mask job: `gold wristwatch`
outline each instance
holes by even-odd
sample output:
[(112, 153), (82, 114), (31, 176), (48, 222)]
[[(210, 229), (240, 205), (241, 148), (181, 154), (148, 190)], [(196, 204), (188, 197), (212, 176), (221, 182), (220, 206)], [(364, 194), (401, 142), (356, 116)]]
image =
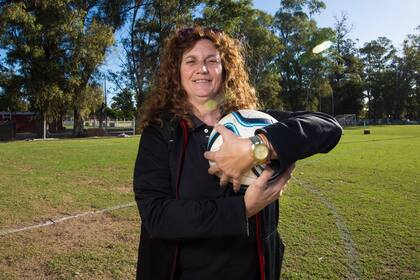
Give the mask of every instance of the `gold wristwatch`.
[(249, 137), (249, 138), (252, 144), (251, 148), (252, 154), (253, 157), (257, 164), (267, 163), (269, 159), (269, 148), (262, 140), (258, 135), (253, 135), (255, 136)]

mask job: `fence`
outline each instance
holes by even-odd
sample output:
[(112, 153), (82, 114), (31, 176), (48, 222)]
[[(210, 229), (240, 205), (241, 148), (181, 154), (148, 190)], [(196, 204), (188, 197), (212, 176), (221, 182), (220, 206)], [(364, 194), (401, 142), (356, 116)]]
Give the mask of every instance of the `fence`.
[[(102, 121), (102, 123), (96, 119), (84, 120), (84, 127), (87, 136), (104, 136), (108, 135), (112, 136), (121, 135), (135, 135), (135, 120), (129, 120), (107, 119)], [(63, 121), (63, 125), (67, 130), (71, 130), (74, 124), (72, 119), (68, 119)]]

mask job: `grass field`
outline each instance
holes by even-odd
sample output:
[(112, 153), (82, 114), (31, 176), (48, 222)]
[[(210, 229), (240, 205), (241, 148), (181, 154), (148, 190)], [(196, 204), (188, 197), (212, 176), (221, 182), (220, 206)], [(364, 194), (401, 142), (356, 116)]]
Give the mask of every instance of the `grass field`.
[[(316, 156), (299, 162), (289, 187), (281, 199), (281, 216), (280, 231), (286, 247), (282, 279), (420, 279), (420, 272), (420, 205), (420, 126), (376, 126), (370, 128), (371, 135), (363, 135), (361, 127), (346, 129), (340, 144), (329, 154)], [(139, 137), (127, 138), (114, 138), (0, 143), (0, 233), (8, 229), (15, 229), (89, 211), (97, 210), (133, 202), (131, 178)], [(136, 207), (128, 207), (99, 214), (89, 215), (40, 228), (0, 236), (0, 279), (133, 279), (134, 275), (139, 231), (139, 220)]]

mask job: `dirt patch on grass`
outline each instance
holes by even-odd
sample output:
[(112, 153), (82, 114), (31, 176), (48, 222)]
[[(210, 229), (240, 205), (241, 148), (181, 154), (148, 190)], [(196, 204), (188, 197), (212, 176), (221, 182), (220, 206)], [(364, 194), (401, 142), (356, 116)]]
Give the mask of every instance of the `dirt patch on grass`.
[(125, 194), (125, 193), (129, 193), (133, 192), (132, 180), (120, 179), (112, 179), (100, 177), (96, 177), (89, 175), (80, 175), (71, 178), (71, 184), (77, 186), (83, 187), (91, 189), (102, 190), (114, 191)]
[(124, 193), (133, 193), (133, 197), (134, 196), (133, 189), (133, 185), (130, 181), (130, 183), (122, 184), (118, 187), (116, 189), (117, 192)]
[(121, 209), (111, 213), (107, 212), (98, 215), (88, 216), (41, 228), (1, 237), (0, 248), (0, 279), (7, 275), (7, 279), (130, 279), (134, 278), (139, 232), (139, 220), (136, 208), (132, 207), (128, 209)]

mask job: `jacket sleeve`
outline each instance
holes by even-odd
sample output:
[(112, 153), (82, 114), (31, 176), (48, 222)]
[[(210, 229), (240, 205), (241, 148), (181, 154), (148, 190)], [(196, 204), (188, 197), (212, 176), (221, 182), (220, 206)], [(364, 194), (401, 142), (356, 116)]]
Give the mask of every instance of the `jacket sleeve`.
[(176, 199), (174, 192), (171, 186), (171, 175), (169, 163), (169, 153), (167, 140), (163, 136), (159, 129), (152, 127), (148, 127), (143, 131), (134, 171), (134, 186), (135, 198), (139, 209), (142, 222), (151, 236), (164, 239), (201, 238), (241, 235), (248, 235), (248, 227), (243, 196), (236, 196), (213, 199), (191, 200)]
[(265, 127), (256, 131), (256, 133), (264, 133), (272, 145), (279, 157), (280, 170), (284, 170), (288, 166), (298, 160), (308, 157), (317, 153), (327, 153), (335, 147), (340, 139), (342, 134), (342, 128), (334, 118), (324, 113), (302, 112), (281, 112), (273, 110), (267, 110), (266, 112), (278, 120), (278, 123)]

